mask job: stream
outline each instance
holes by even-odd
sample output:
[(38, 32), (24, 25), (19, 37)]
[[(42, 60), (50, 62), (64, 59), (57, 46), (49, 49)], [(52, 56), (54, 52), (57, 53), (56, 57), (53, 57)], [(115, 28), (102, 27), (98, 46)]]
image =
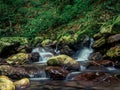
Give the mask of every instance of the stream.
[[(54, 80), (50, 80), (49, 76), (48, 78), (44, 70), (44, 68), (42, 68), (41, 72), (35, 75), (30, 78), (31, 82), (31, 86), (28, 88), (24, 90), (104, 90), (100, 88), (102, 87), (101, 86), (96, 89), (96, 87), (83, 86), (82, 87), (81, 82), (77, 82), (72, 80), (73, 77), (81, 73), (88, 72), (99, 72), (120, 73), (120, 70), (115, 69), (117, 68), (111, 67), (106, 67), (108, 68), (103, 67), (102, 69), (98, 70), (99, 69), (93, 70), (89, 70), (88, 71), (87, 66), (90, 61), (88, 59), (89, 55), (93, 52), (93, 48), (92, 50), (91, 46), (93, 42), (93, 39), (91, 39), (91, 42), (89, 46), (85, 46), (81, 48), (74, 54), (72, 58), (73, 58), (80, 63), (80, 70), (76, 72), (77, 71), (73, 72), (72, 72), (67, 75), (66, 79), (61, 81), (57, 80), (58, 81)], [(32, 50), (32, 52), (38, 52), (40, 56), (39, 61), (34, 63), (36, 65), (41, 65), (46, 66), (46, 63), (49, 58), (53, 56), (59, 55), (59, 50), (53, 50), (46, 48), (41, 47), (37, 47)], [(111, 90), (113, 89), (109, 89), (107, 90)], [(99, 86), (99, 84), (97, 85)], [(103, 87), (104, 89), (104, 86)]]

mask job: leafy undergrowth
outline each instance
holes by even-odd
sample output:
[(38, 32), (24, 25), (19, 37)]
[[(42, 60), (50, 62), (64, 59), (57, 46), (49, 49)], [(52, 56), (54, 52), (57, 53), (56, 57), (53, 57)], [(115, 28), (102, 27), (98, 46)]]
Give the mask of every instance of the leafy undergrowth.
[[(15, 36), (30, 37), (41, 36), (45, 38), (56, 39), (62, 36), (63, 35), (75, 34), (82, 35), (86, 34), (88, 35), (92, 35), (100, 30), (101, 26), (107, 25), (107, 23), (113, 24), (120, 14), (120, 1), (118, 0), (71, 0), (21, 0), (1, 0), (0, 3), (0, 29), (0, 37), (9, 36)], [(119, 20), (118, 22), (115, 23), (119, 23)]]

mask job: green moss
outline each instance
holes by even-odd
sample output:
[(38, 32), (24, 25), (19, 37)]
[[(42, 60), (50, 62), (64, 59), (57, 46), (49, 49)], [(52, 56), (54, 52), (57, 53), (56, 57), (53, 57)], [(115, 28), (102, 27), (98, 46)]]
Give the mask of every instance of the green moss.
[(76, 42), (77, 42), (78, 38), (78, 35), (76, 34), (72, 35), (66, 35), (65, 37), (65, 35), (60, 38), (59, 41), (59, 42), (63, 42), (67, 44), (72, 44)]
[(24, 37), (2, 37), (4, 38), (0, 38), (0, 42), (3, 42), (13, 44), (17, 42), (18, 42), (22, 45), (28, 44), (28, 39)]
[(116, 46), (111, 48), (107, 51), (106, 55), (111, 58), (115, 58), (120, 57), (120, 46)]
[(104, 45), (105, 45), (106, 41), (104, 37), (101, 37), (101, 38), (95, 41), (92, 46), (94, 48), (98, 48)]
[(24, 53), (18, 53), (18, 54), (8, 57), (6, 61), (8, 62), (6, 63), (12, 64), (16, 64), (14, 65), (18, 64), (16, 65), (23, 64), (27, 61), (25, 60), (28, 59), (28, 54)]
[(70, 57), (66, 55), (58, 55), (60, 56), (55, 56), (48, 59), (47, 64), (51, 66), (56, 66), (67, 65), (71, 65), (71, 66), (75, 64), (77, 64), (79, 63)]
[(47, 45), (52, 44), (52, 40), (48, 39), (46, 39), (42, 41), (41, 44), (42, 46), (46, 46)]

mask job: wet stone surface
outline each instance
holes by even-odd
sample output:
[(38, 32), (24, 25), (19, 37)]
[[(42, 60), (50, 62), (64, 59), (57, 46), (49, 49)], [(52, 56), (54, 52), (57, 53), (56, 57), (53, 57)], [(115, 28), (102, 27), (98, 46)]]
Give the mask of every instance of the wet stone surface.
[(111, 84), (102, 85), (98, 85), (92, 86), (92, 87), (88, 85), (89, 86), (80, 85), (83, 83), (79, 81), (51, 81), (53, 80), (49, 81), (48, 80), (46, 81), (31, 81), (31, 86), (30, 87), (25, 89), (26, 90), (119, 90), (120, 86), (119, 87), (120, 83), (120, 82), (115, 83), (111, 85)]

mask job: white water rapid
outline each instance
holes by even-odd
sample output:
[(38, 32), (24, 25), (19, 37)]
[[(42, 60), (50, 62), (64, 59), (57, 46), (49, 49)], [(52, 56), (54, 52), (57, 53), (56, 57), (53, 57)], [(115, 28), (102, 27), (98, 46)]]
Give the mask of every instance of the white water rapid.
[(44, 48), (40, 47), (37, 48), (33, 49), (32, 53), (33, 52), (38, 52), (40, 56), (39, 60), (40, 61), (36, 63), (46, 63), (49, 58), (55, 55), (53, 53), (49, 51)]
[(93, 52), (93, 49), (91, 48), (92, 42), (93, 44), (93, 39), (91, 37), (90, 42), (90, 46), (88, 47), (86, 47), (86, 46), (76, 52), (75, 57), (76, 60), (79, 61), (84, 61), (88, 60), (89, 55)]
[(93, 52), (93, 48), (92, 50), (91, 46), (93, 43), (93, 39), (91, 37), (90, 42), (90, 44), (88, 48), (87, 46), (80, 48), (82, 49), (78, 50), (74, 56), (74, 59), (75, 57), (76, 61), (79, 61), (81, 65), (80, 66), (80, 70), (83, 71), (86, 69), (86, 66), (89, 61), (88, 60), (89, 55)]

